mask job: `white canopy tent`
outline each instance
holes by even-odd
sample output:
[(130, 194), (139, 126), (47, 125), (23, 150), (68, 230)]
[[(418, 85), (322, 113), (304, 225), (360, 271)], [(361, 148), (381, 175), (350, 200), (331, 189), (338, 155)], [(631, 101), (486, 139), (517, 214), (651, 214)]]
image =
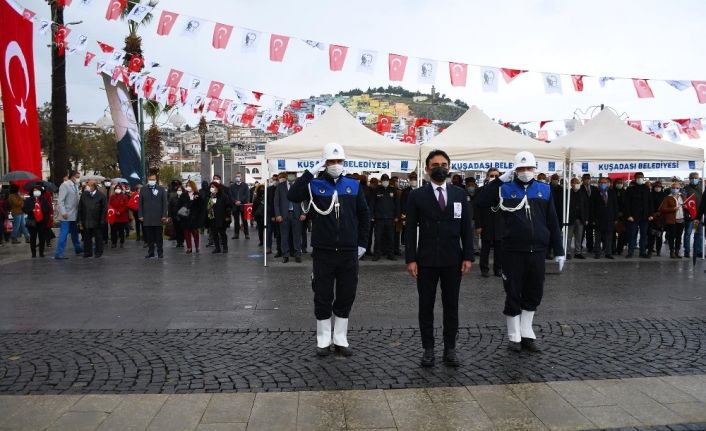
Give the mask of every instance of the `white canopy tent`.
[[(399, 172), (410, 172), (415, 170), (419, 156), (419, 146), (388, 139), (382, 136), (364, 126), (356, 119), (339, 103), (334, 103), (320, 118), (297, 134), (266, 144), (265, 150), (266, 168), (263, 178), (269, 178), (269, 171), (303, 171), (315, 165), (321, 158), (324, 145), (331, 142), (339, 143), (344, 148), (346, 157), (344, 164), (344, 172), (379, 170), (391, 170)], [(265, 214), (267, 214), (267, 187), (265, 197)], [(265, 216), (265, 236), (269, 225)], [(264, 264), (267, 265), (267, 254), (264, 252)]]

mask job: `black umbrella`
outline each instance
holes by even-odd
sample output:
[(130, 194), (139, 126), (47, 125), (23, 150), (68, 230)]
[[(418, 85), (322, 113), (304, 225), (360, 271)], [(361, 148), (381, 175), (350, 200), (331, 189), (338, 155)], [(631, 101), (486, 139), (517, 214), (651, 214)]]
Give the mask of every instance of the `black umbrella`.
[(8, 173), (2, 177), (2, 181), (11, 182), (11, 181), (34, 180), (38, 178), (35, 174), (27, 171), (13, 171)]
[(58, 188), (52, 183), (47, 181), (38, 181), (36, 182), (31, 182), (27, 183), (24, 185), (24, 189), (28, 191), (31, 191), (34, 187), (39, 186), (52, 193), (54, 193), (58, 192)]

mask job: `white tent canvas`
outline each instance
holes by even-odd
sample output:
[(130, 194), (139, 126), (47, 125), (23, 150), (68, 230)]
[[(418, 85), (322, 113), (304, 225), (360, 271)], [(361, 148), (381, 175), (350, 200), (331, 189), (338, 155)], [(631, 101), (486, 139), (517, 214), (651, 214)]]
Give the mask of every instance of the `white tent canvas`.
[(490, 118), (477, 107), (473, 106), (443, 132), (430, 141), (422, 146), (422, 157), (431, 150), (440, 149), (448, 153), (452, 161), (458, 160), (471, 161), (512, 161), (517, 153), (521, 151), (531, 151), (538, 160), (565, 161), (565, 153), (562, 146), (551, 143), (540, 142), (507, 129)]

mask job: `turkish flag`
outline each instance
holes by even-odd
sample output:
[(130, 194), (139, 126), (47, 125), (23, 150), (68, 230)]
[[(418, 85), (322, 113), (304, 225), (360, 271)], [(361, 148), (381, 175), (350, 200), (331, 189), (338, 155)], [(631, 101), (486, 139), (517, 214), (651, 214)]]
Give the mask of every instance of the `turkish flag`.
[(106, 20), (117, 20), (120, 16), (123, 10), (127, 4), (127, 0), (110, 0), (106, 13)]
[(302, 132), (303, 128), (301, 125), (297, 124), (293, 126), (293, 129), (294, 133)]
[(414, 135), (416, 139), (416, 127), (414, 126), (408, 126), (407, 131), (407, 135)]
[(207, 110), (208, 111), (216, 112), (217, 113), (220, 107), (221, 101), (219, 98), (211, 98), (211, 99), (208, 105)]
[(402, 140), (402, 142), (409, 143), (413, 144), (416, 143), (416, 135), (405, 134)]
[(144, 61), (143, 59), (140, 55), (134, 54), (133, 54), (130, 60), (128, 67), (129, 72), (138, 72), (142, 69), (144, 65)]
[(379, 115), (376, 127), (377, 132), (380, 133), (390, 132), (391, 130), (392, 123), (392, 119), (390, 116), (384, 115)]
[(683, 134), (683, 129), (690, 126), (691, 122), (691, 120), (689, 119), (674, 119), (671, 121), (673, 121), (679, 124), (680, 128), (680, 130)]
[(527, 72), (527, 70), (512, 69), (505, 68), (501, 68), (501, 72), (503, 77), (507, 84), (508, 83), (509, 83), (515, 78), (519, 75), (525, 72)]
[(243, 203), (244, 211), (244, 219), (247, 221), (251, 221), (252, 219), (252, 203), (245, 203), (244, 205)]
[(178, 13), (171, 12), (163, 10), (161, 14), (159, 22), (157, 28), (157, 34), (161, 36), (165, 36), (169, 34), (176, 20), (179, 15)]
[(305, 115), (305, 119), (307, 120), (312, 119), (313, 121), (314, 117), (314, 114), (312, 113), (308, 113)]
[(207, 93), (207, 97), (210, 98), (220, 98), (223, 87), (223, 83), (222, 83), (215, 81), (211, 81)]
[(139, 193), (133, 193), (130, 198), (127, 205), (129, 209), (134, 211), (138, 211), (139, 207)]
[(0, 1), (0, 20), (3, 24), (3, 29), (0, 33), (0, 51), (3, 55), (3, 61), (0, 61), (0, 89), (4, 111), (4, 117), (9, 166), (9, 171), (20, 170), (29, 171), (42, 178), (38, 115), (37, 111), (33, 56), (33, 23), (27, 20), (5, 1)]
[(256, 101), (260, 101), (260, 97), (261, 98), (263, 94), (262, 92), (252, 91), (253, 96), (255, 97)]
[(109, 206), (107, 212), (107, 222), (110, 226), (111, 225), (115, 223), (116, 213), (115, 215), (115, 210), (113, 207)]
[(584, 87), (583, 80), (584, 75), (570, 75), (572, 76), (572, 80), (574, 87), (575, 91), (580, 92), (582, 92)]
[(279, 127), (279, 121), (277, 120), (273, 120), (267, 128), (266, 130), (271, 133), (276, 134), (278, 133)]
[(179, 89), (180, 97), (180, 101), (181, 105), (184, 105), (186, 103), (188, 94), (188, 90), (186, 88), (180, 87)]
[(449, 62), (449, 70), (451, 81), (452, 86), (459, 86), (464, 87), (466, 86), (467, 70), (468, 67), (467, 64)]
[(287, 36), (272, 34), (270, 42), (270, 61), (280, 62), (282, 61), (288, 45), (289, 37)]
[(301, 109), (302, 105), (302, 101), (300, 100), (292, 100), (290, 104), (291, 107), (295, 109)]
[(686, 210), (690, 213), (692, 220), (696, 218), (697, 215), (696, 196), (695, 194), (690, 194), (684, 201), (683, 205)]
[(701, 137), (700, 136), (696, 129), (691, 127), (688, 127), (682, 130), (686, 133), (689, 138), (692, 139), (698, 139)]
[(24, 18), (30, 21), (33, 21), (34, 16), (37, 15), (33, 11), (26, 8), (25, 8), (22, 15), (23, 15)]
[(650, 98), (654, 97), (653, 93), (646, 79), (632, 79), (633, 83), (639, 98)]
[(84, 62), (84, 66), (88, 66), (92, 60), (95, 56), (95, 54), (89, 51), (87, 51), (85, 55)]
[(153, 89), (156, 78), (148, 76), (145, 80), (143, 87), (143, 90), (144, 98), (149, 99)]
[(348, 48), (344, 46), (338, 45), (329, 45), (329, 62), (331, 71), (341, 71), (343, 67), (345, 60)]
[(294, 116), (291, 111), (284, 111), (284, 112), (282, 116), (282, 123), (288, 128), (292, 127), (292, 126), (294, 122)]
[(100, 41), (97, 41), (97, 42), (103, 53), (111, 53), (114, 51), (114, 47), (111, 46)]
[(58, 5), (62, 7), (70, 6), (72, 1), (73, 0), (58, 0)]
[(549, 122), (553, 121), (551, 120), (542, 120), (544, 121), (540, 121), (539, 127), (540, 129)]
[(642, 131), (642, 125), (641, 121), (637, 120), (630, 120), (627, 122), (629, 126), (639, 131)]
[(252, 127), (252, 123), (257, 113), (257, 107), (254, 105), (248, 105), (245, 110), (241, 116), (241, 124), (250, 127)]
[(417, 118), (415, 121), (414, 127), (420, 127), (433, 122), (431, 118)]
[(173, 87), (170, 87), (169, 90), (168, 94), (167, 103), (168, 106), (172, 106), (176, 105), (177, 101), (177, 89)]
[(228, 25), (220, 23), (216, 23), (214, 29), (212, 40), (212, 46), (217, 49), (226, 49), (233, 30), (233, 26)]
[(405, 56), (394, 54), (389, 54), (389, 79), (392, 81), (401, 81), (403, 78), (407, 61), (407, 57)]
[(64, 26), (59, 24), (56, 29), (54, 41), (57, 47), (59, 57), (60, 56), (64, 56), (66, 45), (66, 39), (71, 32), (70, 28)]
[(180, 70), (171, 69), (168, 75), (167, 81), (166, 82), (166, 86), (171, 87), (178, 87), (180, 81), (183, 75), (183, 72), (179, 71)]
[(699, 103), (706, 103), (706, 81), (691, 81), (693, 88), (694, 86)]

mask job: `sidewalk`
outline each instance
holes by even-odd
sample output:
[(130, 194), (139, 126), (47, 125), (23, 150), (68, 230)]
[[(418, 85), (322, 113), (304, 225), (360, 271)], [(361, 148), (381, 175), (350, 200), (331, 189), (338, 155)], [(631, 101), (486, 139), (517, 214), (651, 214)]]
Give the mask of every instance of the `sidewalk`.
[(613, 428), (650, 429), (657, 425), (681, 425), (663, 429), (683, 430), (706, 429), (706, 375), (673, 377), (555, 382), (530, 384), (389, 390), (273, 393), (155, 395), (70, 395), (0, 396), (0, 430), (117, 430), (149, 430), (246, 431), (375, 429), (382, 430), (584, 430)]

